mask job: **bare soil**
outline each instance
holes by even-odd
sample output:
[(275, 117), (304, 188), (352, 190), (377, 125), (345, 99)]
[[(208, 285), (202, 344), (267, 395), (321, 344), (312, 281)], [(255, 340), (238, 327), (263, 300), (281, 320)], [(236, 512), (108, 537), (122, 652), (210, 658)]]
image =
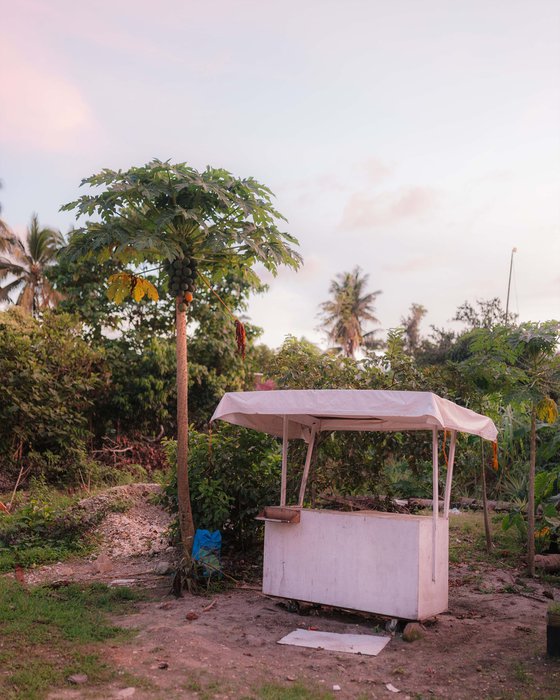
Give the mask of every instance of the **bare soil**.
[[(134, 486), (133, 506), (124, 513), (111, 513), (111, 520), (100, 527), (101, 552), (97, 557), (44, 567), (27, 576), (28, 583), (64, 580), (118, 582), (124, 581), (148, 591), (148, 600), (138, 605), (134, 613), (114, 619), (118, 625), (138, 631), (130, 641), (103, 647), (105, 659), (119, 669), (115, 682), (103, 687), (64, 688), (51, 693), (50, 698), (104, 698), (134, 697), (138, 699), (211, 698), (293, 698), (436, 698), (457, 700), (477, 698), (528, 699), (560, 698), (560, 662), (546, 658), (546, 610), (551, 596), (560, 601), (560, 588), (523, 577), (518, 569), (477, 562), (450, 566), (450, 610), (422, 626), (422, 638), (410, 643), (404, 641), (399, 627), (378, 657), (364, 656), (278, 645), (279, 638), (299, 627), (338, 632), (385, 634), (385, 620), (322, 609), (304, 615), (289, 611), (283, 602), (264, 596), (257, 585), (240, 584), (211, 595), (174, 597), (170, 594), (171, 574), (161, 574), (175, 553), (164, 536), (170, 518), (149, 501), (150, 492)], [(276, 696), (267, 684), (284, 687), (285, 695), (276, 687)]]

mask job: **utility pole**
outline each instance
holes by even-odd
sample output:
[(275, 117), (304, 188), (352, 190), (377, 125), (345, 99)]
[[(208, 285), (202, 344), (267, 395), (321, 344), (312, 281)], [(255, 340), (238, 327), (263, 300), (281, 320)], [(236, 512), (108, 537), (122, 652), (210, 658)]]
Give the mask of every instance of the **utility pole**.
[(517, 252), (517, 248), (513, 246), (511, 253), (508, 284), (507, 292), (507, 296), (505, 314), (505, 324), (508, 325), (508, 313), (509, 307), (510, 291), (512, 274), (513, 264), (513, 255)]

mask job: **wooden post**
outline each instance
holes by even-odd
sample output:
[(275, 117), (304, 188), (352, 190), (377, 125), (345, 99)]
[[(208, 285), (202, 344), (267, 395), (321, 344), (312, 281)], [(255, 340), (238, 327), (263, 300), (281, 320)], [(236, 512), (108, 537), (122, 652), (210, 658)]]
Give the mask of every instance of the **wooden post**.
[(314, 423), (312, 427), (308, 447), (300, 489), (298, 504), (301, 508), (303, 505), (306, 487), (315, 441), (317, 429), (317, 425)]
[(481, 436), (481, 467), (482, 489), (483, 512), (485, 531), (486, 543), (486, 547), (488, 554), (493, 550), (493, 544), (489, 517), (487, 496), (486, 477), (486, 466), (484, 452), (484, 441)]
[(432, 430), (433, 473), (433, 513), (432, 552), (432, 581), (436, 582), (436, 563), (437, 541), (439, 510), (439, 485), (438, 454), (439, 450), (438, 443), (438, 431), (436, 426)]
[(280, 502), (280, 506), (286, 506), (287, 473), (288, 440), (288, 420), (287, 416), (283, 416), (283, 432), (282, 455), (281, 487)]
[(444, 519), (448, 519), (449, 513), (451, 491), (453, 472), (456, 443), (456, 431), (451, 431), (451, 435), (448, 460), (446, 482), (444, 501), (444, 511), (443, 515)]

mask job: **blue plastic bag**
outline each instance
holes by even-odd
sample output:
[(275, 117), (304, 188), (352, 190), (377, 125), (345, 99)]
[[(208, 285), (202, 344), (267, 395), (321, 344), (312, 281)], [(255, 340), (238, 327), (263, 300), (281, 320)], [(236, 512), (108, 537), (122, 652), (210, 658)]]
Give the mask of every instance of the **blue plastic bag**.
[(221, 567), (221, 532), (217, 530), (213, 532), (206, 530), (197, 529), (195, 533), (192, 552), (192, 558), (202, 566), (204, 577), (221, 576), (222, 572)]

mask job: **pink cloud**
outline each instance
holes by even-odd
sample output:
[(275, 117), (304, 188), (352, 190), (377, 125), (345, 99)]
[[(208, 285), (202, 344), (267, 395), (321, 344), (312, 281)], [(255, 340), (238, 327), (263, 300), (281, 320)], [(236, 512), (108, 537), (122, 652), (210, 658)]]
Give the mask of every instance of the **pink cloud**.
[(353, 230), (371, 227), (391, 225), (403, 220), (419, 218), (424, 216), (434, 209), (437, 203), (437, 193), (432, 188), (418, 187), (410, 187), (387, 193), (373, 194), (359, 192), (352, 195), (345, 205), (339, 229), (349, 229)]
[(84, 143), (89, 142), (97, 129), (91, 112), (79, 89), (66, 80), (51, 72), (42, 57), (24, 54), (4, 36), (0, 35), (0, 64), (2, 68), (1, 86), (3, 105), (0, 111), (0, 142), (11, 146), (15, 145), (48, 151), (82, 150)]
[(364, 161), (362, 165), (366, 172), (367, 177), (369, 181), (376, 184), (383, 179), (389, 176), (393, 173), (393, 168), (386, 165), (377, 159), (372, 157)]

